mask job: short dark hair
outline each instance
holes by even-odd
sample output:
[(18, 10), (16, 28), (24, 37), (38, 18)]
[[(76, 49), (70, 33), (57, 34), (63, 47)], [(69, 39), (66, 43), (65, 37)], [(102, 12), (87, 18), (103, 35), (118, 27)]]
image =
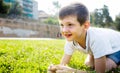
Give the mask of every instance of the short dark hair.
[(67, 16), (73, 15), (77, 16), (77, 19), (78, 21), (81, 25), (85, 23), (86, 20), (89, 20), (89, 12), (86, 6), (81, 3), (74, 3), (72, 4), (71, 4), (62, 8), (61, 9), (59, 12), (59, 19), (63, 19)]

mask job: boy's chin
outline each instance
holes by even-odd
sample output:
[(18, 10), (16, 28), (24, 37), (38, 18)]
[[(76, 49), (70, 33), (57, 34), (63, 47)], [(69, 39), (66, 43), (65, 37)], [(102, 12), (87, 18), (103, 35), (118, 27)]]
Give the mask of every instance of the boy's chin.
[(73, 41), (73, 39), (70, 39), (66, 38), (67, 41)]

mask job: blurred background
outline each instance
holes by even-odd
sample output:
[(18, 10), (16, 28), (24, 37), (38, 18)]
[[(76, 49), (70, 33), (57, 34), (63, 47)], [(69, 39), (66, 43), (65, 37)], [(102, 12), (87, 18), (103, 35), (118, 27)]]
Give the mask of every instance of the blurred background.
[(109, 28), (114, 29), (120, 31), (120, 7), (118, 0), (89, 0), (91, 1), (87, 0), (42, 0), (44, 1), (38, 0), (0, 0), (0, 37), (3, 38), (40, 38), (62, 38), (60, 32), (58, 20), (57, 20), (59, 9), (64, 6), (72, 2), (78, 1), (76, 2), (81, 2), (87, 6), (89, 11), (90, 11), (90, 16), (91, 26)]

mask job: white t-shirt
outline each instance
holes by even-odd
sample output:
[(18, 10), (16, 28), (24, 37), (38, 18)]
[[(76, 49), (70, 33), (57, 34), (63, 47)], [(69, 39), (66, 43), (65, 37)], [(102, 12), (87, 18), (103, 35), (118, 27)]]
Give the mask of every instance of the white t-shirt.
[(110, 29), (101, 28), (97, 28), (91, 27), (87, 30), (86, 41), (86, 48), (84, 49), (75, 41), (70, 41), (72, 42), (66, 41), (65, 48), (64, 46), (65, 50), (64, 49), (65, 53), (65, 54), (72, 55), (74, 51), (74, 50), (83, 51), (85, 53), (93, 54), (94, 56), (94, 58), (99, 58), (103, 56), (111, 54), (120, 50), (120, 32), (115, 31)]

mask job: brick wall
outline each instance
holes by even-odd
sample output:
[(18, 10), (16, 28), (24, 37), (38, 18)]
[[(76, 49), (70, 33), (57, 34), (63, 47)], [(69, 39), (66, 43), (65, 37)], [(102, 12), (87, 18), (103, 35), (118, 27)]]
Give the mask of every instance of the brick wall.
[(59, 26), (55, 25), (51, 25), (41, 24), (33, 22), (25, 22), (21, 20), (16, 20), (4, 19), (0, 18), (0, 37), (25, 37), (26, 39), (26, 37), (41, 38), (58, 38), (58, 36), (57, 36), (59, 32), (60, 31)]

